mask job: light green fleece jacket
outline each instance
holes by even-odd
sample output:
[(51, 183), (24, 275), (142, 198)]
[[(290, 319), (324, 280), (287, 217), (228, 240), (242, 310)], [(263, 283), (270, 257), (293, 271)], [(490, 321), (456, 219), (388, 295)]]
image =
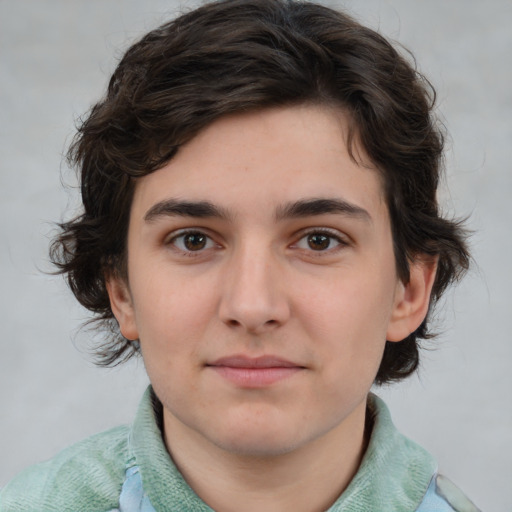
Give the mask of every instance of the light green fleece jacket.
[[(90, 512), (118, 511), (123, 512), (151, 512), (155, 511), (192, 512), (213, 511), (190, 488), (174, 464), (163, 443), (159, 422), (161, 406), (149, 387), (142, 400), (132, 427), (119, 427), (91, 437), (63, 451), (51, 460), (26, 469), (0, 492), (0, 512), (69, 512), (73, 511)], [(329, 512), (429, 512), (476, 511), (460, 495), (448, 501), (436, 485), (436, 463), (425, 450), (400, 434), (393, 425), (387, 407), (377, 396), (369, 395), (368, 410), (373, 419), (373, 429), (368, 447), (359, 470), (347, 488), (329, 510)], [(454, 504), (457, 499), (462, 499), (461, 506)]]

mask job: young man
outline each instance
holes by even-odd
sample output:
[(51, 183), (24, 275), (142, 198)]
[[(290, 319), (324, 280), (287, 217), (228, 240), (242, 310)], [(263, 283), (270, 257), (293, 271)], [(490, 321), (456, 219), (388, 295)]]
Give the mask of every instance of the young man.
[(65, 225), (51, 252), (79, 301), (114, 333), (98, 353), (102, 364), (111, 365), (140, 352), (151, 382), (132, 427), (121, 427), (93, 437), (24, 472), (1, 492), (0, 510), (179, 511), (468, 511), (477, 509), (446, 479), (438, 475), (433, 457), (394, 430), (385, 404), (369, 392), (372, 384), (399, 380), (413, 373), (418, 364), (418, 341), (429, 337), (429, 312), (446, 287), (467, 269), (468, 257), (460, 226), (439, 216), (436, 194), (443, 143), (432, 116), (433, 99), (427, 82), (380, 36), (343, 14), (315, 4), (277, 0), (230, 0), (205, 5), (151, 32), (128, 50), (111, 79), (108, 92), (82, 125), (69, 157), (81, 170), (83, 214)]

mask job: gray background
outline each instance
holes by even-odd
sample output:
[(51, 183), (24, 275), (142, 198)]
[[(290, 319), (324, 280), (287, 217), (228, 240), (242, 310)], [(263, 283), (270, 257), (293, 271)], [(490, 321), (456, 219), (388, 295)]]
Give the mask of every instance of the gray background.
[[(190, 4), (160, 1), (80, 0), (0, 0), (0, 303), (2, 334), (0, 345), (0, 487), (25, 466), (53, 455), (57, 450), (92, 433), (131, 420), (146, 380), (141, 362), (113, 370), (96, 369), (87, 357), (87, 345), (94, 336), (77, 328), (88, 315), (77, 306), (60, 278), (42, 273), (50, 269), (46, 254), (53, 223), (76, 206), (75, 176), (62, 162), (62, 155), (73, 134), (74, 121), (100, 96), (117, 59), (130, 41)], [(512, 272), (512, 149), (512, 0), (356, 0), (343, 3), (356, 17), (409, 47), (439, 92), (439, 106), (451, 135), (447, 156), (448, 176), (440, 195), (447, 214), (470, 215), (473, 253), (477, 263), (468, 278), (444, 302), (440, 327), (445, 333), (425, 352), (419, 377), (378, 392), (385, 396), (402, 431), (428, 448), (438, 458), (441, 470), (467, 492), (486, 512), (512, 510), (512, 411), (510, 395), (512, 388), (512, 348), (510, 331)]]

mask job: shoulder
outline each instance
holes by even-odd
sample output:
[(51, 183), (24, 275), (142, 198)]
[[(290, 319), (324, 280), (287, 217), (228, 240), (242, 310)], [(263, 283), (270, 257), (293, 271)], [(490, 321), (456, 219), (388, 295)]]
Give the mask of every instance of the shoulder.
[(0, 492), (0, 512), (12, 512), (31, 511), (44, 512), (57, 511), (62, 512), (74, 510), (103, 511), (118, 507), (119, 495), (123, 481), (128, 457), (128, 444), (129, 428), (122, 426), (90, 437), (64, 450), (50, 460), (31, 467), (23, 471)]
[(460, 489), (447, 478), (442, 475), (436, 474), (432, 479), (422, 502), (416, 512), (481, 512), (464, 494)]

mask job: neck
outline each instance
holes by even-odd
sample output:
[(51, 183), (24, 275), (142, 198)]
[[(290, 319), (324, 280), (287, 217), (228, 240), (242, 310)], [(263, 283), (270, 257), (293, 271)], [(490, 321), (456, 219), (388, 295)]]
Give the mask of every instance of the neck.
[(337, 427), (305, 445), (288, 453), (271, 456), (255, 456), (232, 453), (214, 445), (164, 412), (164, 427), (167, 447), (175, 463), (187, 482), (200, 498), (218, 512), (252, 511), (281, 512), (317, 512), (324, 511), (332, 505), (345, 489), (357, 471), (366, 447), (365, 436), (365, 402)]

